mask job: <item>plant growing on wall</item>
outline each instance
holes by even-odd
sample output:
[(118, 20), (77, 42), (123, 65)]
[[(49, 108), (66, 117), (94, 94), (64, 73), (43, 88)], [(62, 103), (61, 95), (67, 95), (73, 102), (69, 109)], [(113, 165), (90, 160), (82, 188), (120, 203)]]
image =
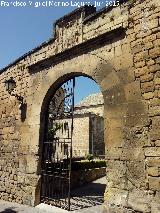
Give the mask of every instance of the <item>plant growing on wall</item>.
[(48, 140), (53, 140), (55, 138), (56, 134), (56, 132), (62, 128), (62, 124), (56, 123), (55, 122), (55, 126), (53, 128), (49, 128), (48, 131)]
[(86, 157), (87, 160), (92, 161), (93, 161), (94, 157), (92, 154), (88, 154)]

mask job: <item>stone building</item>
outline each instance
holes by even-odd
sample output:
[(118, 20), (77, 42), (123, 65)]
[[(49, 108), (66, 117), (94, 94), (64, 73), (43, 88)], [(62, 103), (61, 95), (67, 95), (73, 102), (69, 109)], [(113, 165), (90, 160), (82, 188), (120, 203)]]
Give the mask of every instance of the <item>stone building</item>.
[[(18, 59), (3, 69), (0, 74), (0, 198), (2, 199), (30, 205), (35, 205), (41, 202), (40, 196), (41, 192), (41, 171), (46, 108), (51, 93), (56, 90), (60, 84), (74, 76), (87, 76), (95, 80), (101, 88), (104, 100), (104, 131), (105, 151), (107, 163), (107, 174), (106, 189), (104, 197), (104, 212), (123, 212), (128, 213), (135, 212), (156, 213), (160, 212), (160, 133), (159, 129), (160, 121), (160, 25), (159, 15), (160, 11), (160, 0), (120, 0), (119, 5), (106, 8), (96, 12), (96, 8), (87, 6), (78, 9), (58, 20), (55, 24), (54, 37)], [(10, 96), (6, 88), (4, 82), (12, 77), (17, 84)]]
[[(98, 157), (99, 156), (104, 155), (104, 133), (103, 135), (104, 130), (103, 126), (104, 124), (103, 122), (104, 118), (91, 113), (83, 113), (81, 114), (74, 114), (74, 119), (73, 124), (74, 124), (72, 144), (72, 149), (73, 157), (85, 157), (89, 154), (92, 154)], [(66, 122), (69, 129), (64, 132), (64, 130), (60, 129), (56, 132), (56, 137), (57, 137), (61, 138), (62, 134), (62, 130), (63, 132), (63, 137), (69, 137), (68, 133), (69, 134), (70, 134), (68, 130), (71, 128), (71, 119), (64, 119), (59, 121), (59, 123), (64, 125)]]
[[(84, 99), (78, 104), (76, 104), (74, 114), (74, 120), (73, 125), (74, 123), (73, 140), (73, 156), (83, 157), (89, 154), (92, 154), (97, 156), (100, 155), (104, 155), (104, 149), (105, 151), (104, 144), (104, 123), (103, 112), (104, 108), (103, 97), (101, 93), (97, 93), (99, 94), (93, 94), (89, 96)], [(57, 137), (61, 137), (63, 131), (63, 137), (67, 137), (69, 133), (67, 130), (64, 135), (64, 129), (60, 129), (56, 134)], [(68, 127), (68, 131), (71, 127), (71, 119), (64, 119), (59, 122), (62, 124), (67, 123)]]
[(104, 106), (103, 97), (102, 93), (98, 93), (96, 94), (92, 94), (85, 98), (79, 103), (75, 105), (74, 125), (73, 144), (73, 148), (74, 150), (78, 150), (79, 154), (79, 156), (81, 152), (83, 156), (88, 154), (99, 155), (104, 155), (104, 149), (105, 151), (104, 144), (104, 120), (103, 116)]
[(78, 114), (88, 113), (92, 113), (99, 116), (103, 117), (104, 107), (104, 102), (102, 93), (95, 93), (97, 94), (92, 94), (88, 96), (81, 101), (79, 102), (81, 103), (76, 104), (75, 109), (75, 113)]

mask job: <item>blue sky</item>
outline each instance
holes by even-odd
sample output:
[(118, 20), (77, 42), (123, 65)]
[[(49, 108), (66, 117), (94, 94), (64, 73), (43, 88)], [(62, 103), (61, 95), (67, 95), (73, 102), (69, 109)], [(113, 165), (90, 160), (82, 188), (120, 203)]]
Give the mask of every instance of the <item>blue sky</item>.
[(95, 93), (100, 92), (100, 89), (97, 83), (94, 81), (86, 77), (78, 77), (77, 79), (76, 77), (75, 86), (76, 84), (75, 89), (75, 103), (77, 103), (85, 97), (91, 94)]
[[(53, 24), (55, 21), (69, 12), (73, 11), (77, 7), (33, 7), (27, 6), (29, 7), (17, 7), (9, 6), (4, 7), (4, 5), (0, 5), (0, 48), (0, 68), (4, 67), (25, 53), (52, 37), (53, 31)], [(77, 87), (78, 91), (76, 101), (77, 102), (89, 94), (99, 92), (99, 87), (92, 81), (85, 78), (80, 78), (77, 82)], [(29, 0), (21, 0), (28, 4)], [(33, 0), (32, 3), (38, 2)], [(41, 0), (40, 3), (41, 3), (45, 0)], [(12, 0), (8, 0), (9, 3)], [(90, 0), (93, 2), (95, 0)]]

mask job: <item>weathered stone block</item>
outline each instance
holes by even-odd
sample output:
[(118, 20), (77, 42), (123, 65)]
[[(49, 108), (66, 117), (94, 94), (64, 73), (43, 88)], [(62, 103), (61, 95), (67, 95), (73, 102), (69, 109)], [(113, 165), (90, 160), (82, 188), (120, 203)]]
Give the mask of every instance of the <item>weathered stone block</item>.
[(145, 175), (146, 177), (145, 165), (143, 161), (139, 162), (137, 162), (136, 160), (134, 161), (127, 162), (126, 167), (127, 165), (126, 177), (127, 179), (133, 187), (136, 186), (138, 188), (145, 187)]
[(133, 191), (129, 193), (128, 204), (128, 206), (136, 211), (141, 212), (149, 213), (150, 211), (150, 205), (151, 199), (149, 195), (145, 191), (138, 189), (134, 189)]
[(110, 160), (112, 161), (107, 161), (107, 181), (113, 184), (113, 186), (117, 188), (126, 189), (126, 176), (125, 178), (126, 170), (126, 163), (122, 161), (116, 161)]
[(145, 66), (146, 65), (145, 61), (142, 60), (142, 61), (136, 63), (135, 66), (137, 68), (141, 68)]
[(38, 182), (38, 177), (35, 175), (26, 175), (25, 178), (25, 184), (31, 186), (36, 187), (36, 186)]
[(133, 83), (129, 83), (124, 86), (126, 100), (129, 101), (133, 101), (137, 100), (136, 101), (141, 98), (140, 86), (140, 82), (131, 82)]
[(141, 68), (137, 68), (135, 71), (135, 76), (138, 77), (143, 75), (149, 73), (149, 68), (146, 66), (145, 66)]
[(144, 82), (146, 83), (141, 83), (141, 87), (143, 92), (153, 92), (154, 90), (154, 83), (152, 82)]
[(120, 148), (116, 148), (112, 147), (114, 148), (110, 148), (106, 150), (107, 155), (106, 153), (106, 159), (108, 159), (112, 160), (113, 158), (113, 160), (120, 159), (120, 158), (122, 154), (122, 149)]
[[(151, 100), (150, 100), (149, 104), (151, 105), (149, 106), (159, 106), (160, 104), (160, 99), (159, 98), (155, 98)], [(159, 116), (157, 117), (152, 118), (153, 121), (158, 119), (159, 121)], [(155, 122), (154, 123), (155, 125)]]
[(149, 72), (150, 72), (154, 73), (160, 70), (160, 64), (156, 64), (151, 66), (150, 65)]
[(36, 156), (28, 155), (26, 158), (26, 172), (30, 174), (32, 174), (36, 172), (37, 170), (37, 157)]
[(160, 157), (160, 147), (147, 147), (149, 148), (145, 148), (145, 156), (151, 157), (149, 156), (156, 157)]
[(121, 205), (126, 206), (127, 202), (127, 197), (128, 191), (126, 190), (122, 190), (115, 188), (111, 188), (106, 191), (104, 197), (105, 195), (105, 200), (111, 205), (119, 205), (117, 206)]
[(155, 18), (147, 22), (147, 24), (150, 30), (151, 29), (158, 27), (158, 18)]
[(149, 50), (149, 54), (151, 58), (158, 58), (156, 57), (160, 56), (160, 48), (156, 47), (156, 48)]
[(144, 42), (146, 43), (151, 42), (155, 40), (156, 40), (156, 35), (154, 34), (147, 36), (144, 38)]
[(156, 60), (156, 63), (160, 64), (160, 58), (159, 56)]
[(141, 148), (137, 148), (129, 147), (131, 148), (127, 147), (129, 148), (123, 148), (120, 158), (120, 160), (132, 161), (137, 160), (143, 161), (145, 158), (144, 154), (144, 150)]
[(147, 65), (150, 66), (155, 64), (155, 60), (151, 59), (148, 59), (146, 62)]
[(142, 60), (143, 60), (143, 53), (141, 52), (136, 54), (135, 54), (134, 58), (134, 62), (138, 62)]
[(154, 82), (156, 85), (160, 85), (160, 78), (156, 78), (155, 77)]
[(145, 49), (148, 49), (146, 50), (153, 48), (153, 43), (152, 42), (149, 42), (145, 43)]
[(146, 92), (148, 93), (144, 93), (141, 95), (145, 98), (144, 99), (148, 100), (154, 98), (154, 93), (152, 92)]
[(155, 116), (160, 115), (160, 107), (159, 106), (155, 106), (153, 107), (149, 107), (149, 115), (151, 116)]
[(155, 140), (153, 141), (158, 140), (160, 139), (160, 133), (159, 129), (155, 128), (151, 130), (153, 131), (150, 132), (150, 136), (151, 140)]
[(19, 160), (19, 171), (23, 173), (27, 172), (26, 171), (26, 163), (27, 165), (26, 158), (25, 157), (21, 157)]
[(157, 140), (153, 143), (155, 143), (155, 146), (159, 147), (160, 145), (160, 140)]
[(158, 177), (149, 177), (149, 189), (153, 190), (160, 191), (160, 178)]
[(140, 76), (141, 83), (142, 82), (148, 82), (152, 80), (153, 80), (153, 76), (154, 78), (153, 73), (149, 73), (151, 74), (146, 74), (142, 76)]
[(158, 167), (148, 167), (147, 170), (148, 175), (151, 176), (158, 176), (159, 175), (159, 171)]

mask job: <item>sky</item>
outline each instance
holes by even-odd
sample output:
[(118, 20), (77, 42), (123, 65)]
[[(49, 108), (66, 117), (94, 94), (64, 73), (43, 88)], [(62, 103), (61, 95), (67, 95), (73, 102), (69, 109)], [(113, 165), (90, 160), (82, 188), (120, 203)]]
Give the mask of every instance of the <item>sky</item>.
[[(52, 6), (41, 6), (42, 2), (46, 2), (46, 0), (38, 0), (40, 1), (32, 0), (31, 1), (27, 0), (18, 1), (12, 0), (7, 0), (9, 1), (3, 0), (5, 1), (0, 1), (0, 69), (4, 67), (13, 61), (27, 52), (31, 50), (45, 41), (49, 39), (53, 36), (53, 23), (61, 17), (77, 8), (76, 6), (58, 7)], [(78, 78), (77, 81), (77, 88), (79, 92), (77, 94), (79, 97), (76, 98), (76, 103), (91, 93), (95, 93), (100, 91), (98, 85), (94, 81), (88, 80), (88, 82), (86, 78)], [(59, 0), (62, 4), (62, 1), (66, 2), (66, 1), (70, 2), (72, 0)], [(105, 5), (103, 1), (102, 7), (97, 7), (97, 9), (101, 9)], [(15, 6), (15, 3), (21, 3), (18, 5), (25, 5), (23, 6)], [(89, 1), (94, 4), (94, 0)], [(14, 1), (14, 6), (10, 3)]]
[(100, 89), (97, 83), (93, 80), (86, 77), (77, 77), (75, 80), (75, 103), (78, 103), (83, 99), (89, 95), (92, 94), (100, 92)]

